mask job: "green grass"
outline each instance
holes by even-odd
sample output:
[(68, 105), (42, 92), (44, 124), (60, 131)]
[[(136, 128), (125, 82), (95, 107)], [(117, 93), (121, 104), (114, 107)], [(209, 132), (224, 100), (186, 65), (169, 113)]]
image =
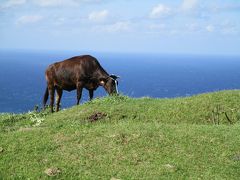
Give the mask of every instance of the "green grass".
[[(240, 175), (240, 90), (224, 91), (199, 95), (185, 98), (164, 99), (142, 98), (135, 99), (123, 96), (102, 98), (52, 114), (47, 112), (19, 114), (0, 114), (0, 179), (45, 179), (49, 178), (56, 179), (109, 179), (113, 178), (120, 179), (239, 179)], [(97, 113), (101, 113), (105, 115), (95, 121), (91, 122), (89, 117)], [(57, 168), (57, 173), (52, 172), (52, 177), (46, 174), (47, 168)]]

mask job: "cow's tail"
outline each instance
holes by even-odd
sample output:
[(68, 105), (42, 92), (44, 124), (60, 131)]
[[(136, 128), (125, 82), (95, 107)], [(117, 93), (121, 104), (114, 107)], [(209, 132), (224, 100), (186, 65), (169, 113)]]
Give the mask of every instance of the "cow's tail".
[(45, 110), (45, 108), (49, 95), (48, 87), (46, 87), (46, 88), (43, 100), (43, 107)]

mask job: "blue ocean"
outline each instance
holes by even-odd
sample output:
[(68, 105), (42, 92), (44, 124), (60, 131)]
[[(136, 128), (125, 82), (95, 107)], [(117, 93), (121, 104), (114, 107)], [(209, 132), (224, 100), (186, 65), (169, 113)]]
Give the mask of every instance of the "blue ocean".
[[(48, 65), (54, 62), (63, 60), (77, 55), (90, 54), (96, 57), (104, 68), (110, 74), (115, 74), (120, 76), (119, 83), (119, 91), (123, 94), (132, 97), (141, 97), (145, 96), (157, 98), (167, 98), (191, 96), (197, 94), (230, 89), (240, 89), (240, 57), (230, 56), (215, 56), (193, 55), (152, 54), (146, 54), (106, 53), (84, 52), (68, 52), (46, 51), (26, 51), (0, 50), (0, 112), (10, 112), (19, 113), (33, 110), (35, 105), (42, 106), (42, 99), (46, 85), (44, 72)], [(76, 91), (64, 92), (61, 103), (63, 108), (70, 107), (76, 103)], [(106, 93), (101, 86), (95, 93), (94, 97), (106, 96)], [(81, 102), (83, 103), (88, 100), (88, 93), (85, 89)]]

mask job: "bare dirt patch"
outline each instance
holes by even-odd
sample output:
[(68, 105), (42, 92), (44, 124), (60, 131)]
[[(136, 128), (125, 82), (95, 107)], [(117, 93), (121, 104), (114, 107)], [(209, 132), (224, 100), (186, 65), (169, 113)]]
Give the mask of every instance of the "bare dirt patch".
[(97, 112), (88, 117), (88, 119), (90, 122), (94, 122), (104, 118), (108, 115), (107, 114), (102, 112)]
[(59, 174), (60, 173), (61, 173), (60, 169), (55, 167), (52, 167), (47, 169), (43, 172), (49, 176), (55, 176)]
[(23, 132), (30, 131), (39, 130), (44, 128), (42, 127), (21, 127), (17, 130)]

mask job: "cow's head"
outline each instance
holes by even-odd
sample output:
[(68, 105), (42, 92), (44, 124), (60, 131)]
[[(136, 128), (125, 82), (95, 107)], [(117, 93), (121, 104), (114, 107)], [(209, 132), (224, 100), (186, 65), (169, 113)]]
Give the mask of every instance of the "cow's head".
[(117, 79), (120, 77), (115, 75), (111, 75), (106, 78), (101, 78), (100, 81), (100, 85), (104, 87), (104, 88), (110, 95), (114, 94), (118, 94), (118, 83)]

